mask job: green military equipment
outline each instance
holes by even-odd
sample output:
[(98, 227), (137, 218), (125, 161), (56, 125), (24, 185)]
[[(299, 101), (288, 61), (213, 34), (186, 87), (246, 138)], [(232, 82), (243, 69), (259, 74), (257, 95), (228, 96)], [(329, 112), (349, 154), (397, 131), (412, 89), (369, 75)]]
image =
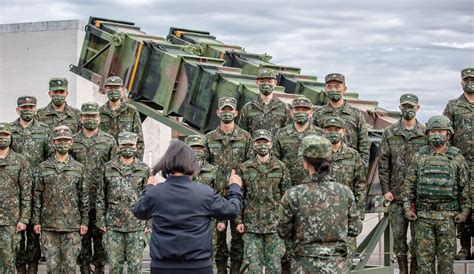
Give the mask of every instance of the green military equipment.
[(86, 103), (82, 104), (81, 109), (81, 113), (82, 115), (89, 114), (100, 114), (100, 108), (98, 104), (94, 102), (88, 102), (90, 103)]
[(452, 135), (455, 131), (453, 130), (451, 121), (445, 116), (440, 115), (436, 115), (436, 116), (431, 117), (426, 124), (426, 131), (433, 130), (448, 130)]
[(49, 89), (50, 91), (63, 90), (68, 90), (68, 81), (66, 78), (60, 77), (53, 77), (55, 78), (51, 78), (49, 82)]
[(23, 106), (31, 105), (36, 106), (37, 102), (37, 101), (36, 97), (32, 96), (22, 96), (17, 99), (17, 105), (18, 107)]

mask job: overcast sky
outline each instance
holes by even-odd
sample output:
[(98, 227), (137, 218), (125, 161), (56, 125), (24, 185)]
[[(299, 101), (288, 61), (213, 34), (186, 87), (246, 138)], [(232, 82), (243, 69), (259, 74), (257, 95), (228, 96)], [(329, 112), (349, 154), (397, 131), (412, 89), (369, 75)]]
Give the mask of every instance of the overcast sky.
[(407, 1), (341, 1), (216, 1), (205, 0), (187, 1), (169, 0), (163, 1), (151, 0), (81, 1), (47, 0), (25, 1), (0, 0), (0, 23), (12, 23), (57, 20), (76, 19), (87, 21), (90, 15), (134, 22), (149, 34), (166, 36), (170, 26), (174, 26), (209, 31), (221, 41), (242, 46), (250, 53), (267, 53), (273, 56), (272, 63), (300, 67), (303, 74), (316, 75), (322, 80), (327, 73), (340, 72), (345, 75), (349, 89), (360, 93), (361, 99), (378, 100), (382, 108), (397, 110), (399, 96), (407, 91), (419, 95), (422, 107), (419, 118), (425, 122), (429, 116), (441, 113), (448, 100), (459, 96), (462, 92), (460, 84), (460, 69), (474, 65), (474, 1), (439, 0)]

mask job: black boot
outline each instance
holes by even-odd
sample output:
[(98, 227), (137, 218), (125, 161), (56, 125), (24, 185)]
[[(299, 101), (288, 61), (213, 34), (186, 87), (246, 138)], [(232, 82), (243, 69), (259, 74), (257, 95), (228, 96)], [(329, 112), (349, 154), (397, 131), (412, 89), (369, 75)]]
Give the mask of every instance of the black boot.
[(402, 274), (408, 274), (408, 263), (407, 256), (400, 256), (398, 257), (397, 258), (397, 262), (399, 266), (399, 273)]
[(80, 266), (80, 273), (83, 274), (91, 274), (91, 269), (89, 265), (85, 265), (87, 266)]
[(411, 256), (413, 257), (411, 257), (410, 266), (410, 274), (416, 274), (417, 272), (417, 264), (416, 257)]
[(30, 274), (37, 274), (38, 272), (38, 263), (36, 262), (34, 263), (30, 263), (28, 264), (28, 268), (27, 273)]
[(216, 260), (217, 272), (219, 274), (227, 274), (227, 262), (223, 260)]
[(16, 267), (17, 271), (18, 274), (24, 274), (28, 273), (26, 271), (26, 265), (22, 265), (24, 266), (18, 266)]
[(104, 266), (102, 265), (98, 266), (95, 266), (94, 271), (93, 273), (96, 274), (104, 274)]
[(471, 252), (470, 248), (471, 242), (471, 241), (470, 237), (462, 237), (460, 240), (461, 248), (454, 258), (457, 260), (465, 260), (469, 259), (469, 256)]
[(242, 263), (242, 261), (233, 261), (232, 259), (231, 264), (231, 268), (230, 273), (233, 274), (239, 274), (240, 272), (241, 267)]

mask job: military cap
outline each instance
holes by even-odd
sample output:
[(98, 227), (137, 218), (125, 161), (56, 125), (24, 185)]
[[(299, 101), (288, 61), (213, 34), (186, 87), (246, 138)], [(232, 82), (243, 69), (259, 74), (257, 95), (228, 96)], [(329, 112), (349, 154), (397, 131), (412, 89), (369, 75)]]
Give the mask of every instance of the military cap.
[(66, 125), (62, 125), (62, 126), (55, 127), (53, 130), (53, 138), (54, 140), (59, 139), (72, 139), (72, 133), (71, 129), (67, 126)]
[(426, 131), (433, 130), (447, 130), (452, 134), (454, 134), (454, 130), (453, 130), (451, 121), (445, 116), (441, 115), (436, 115), (429, 118), (429, 119), (426, 124)]
[(304, 97), (299, 97), (301, 98), (295, 98), (292, 102), (292, 108), (301, 107), (312, 108), (312, 103), (308, 98)]
[(257, 79), (265, 78), (269, 78), (276, 79), (276, 75), (274, 71), (270, 69), (266, 68), (260, 68), (257, 73)]
[(331, 145), (330, 141), (326, 138), (322, 136), (316, 135), (312, 134), (314, 135), (309, 135), (303, 138), (301, 147), (302, 147), (302, 155), (311, 158), (325, 158), (330, 156), (332, 152), (331, 151)]
[(468, 77), (474, 77), (474, 67), (468, 67), (470, 68), (466, 68), (461, 71), (462, 80), (463, 79), (464, 79)]
[(50, 91), (63, 90), (67, 90), (68, 88), (68, 81), (66, 78), (60, 77), (53, 77), (55, 78), (51, 78), (49, 82), (49, 89)]
[(118, 140), (117, 140), (119, 145), (128, 144), (136, 144), (137, 142), (138, 137), (137, 134), (130, 132), (120, 132), (118, 136)]
[(82, 104), (81, 109), (81, 114), (100, 114), (99, 106), (97, 103), (93, 102), (90, 102)]
[(106, 86), (123, 86), (123, 81), (120, 77), (116, 76), (112, 76), (108, 78), (107, 78), (104, 84)]
[(417, 96), (413, 94), (408, 93), (406, 94), (401, 95), (400, 100), (400, 105), (407, 104), (414, 106), (417, 106), (418, 104), (418, 98)]
[(345, 79), (344, 75), (343, 75), (339, 73), (331, 73), (327, 75), (326, 75), (325, 79), (325, 83), (329, 82), (330, 81), (337, 81), (343, 83), (345, 83)]
[(225, 107), (225, 106), (229, 106), (233, 108), (235, 110), (237, 107), (237, 100), (235, 98), (231, 97), (224, 97), (220, 99), (219, 98), (218, 104), (218, 108), (221, 109)]
[(21, 106), (31, 105), (36, 106), (37, 102), (37, 101), (36, 97), (32, 96), (22, 96), (17, 99), (17, 105), (18, 107)]
[(264, 139), (270, 141), (271, 143), (272, 139), (272, 133), (270, 131), (263, 129), (257, 129), (253, 134), (252, 139), (254, 142), (260, 139)]
[(205, 147), (206, 145), (206, 139), (204, 136), (200, 135), (188, 135), (190, 136), (186, 137), (185, 142), (188, 146), (200, 146)]
[(334, 126), (340, 128), (344, 128), (344, 123), (342, 119), (338, 117), (330, 117), (326, 119), (325, 119), (323, 123), (323, 127), (325, 128), (330, 126)]
[(6, 133), (11, 134), (11, 127), (9, 123), (0, 123), (0, 133)]

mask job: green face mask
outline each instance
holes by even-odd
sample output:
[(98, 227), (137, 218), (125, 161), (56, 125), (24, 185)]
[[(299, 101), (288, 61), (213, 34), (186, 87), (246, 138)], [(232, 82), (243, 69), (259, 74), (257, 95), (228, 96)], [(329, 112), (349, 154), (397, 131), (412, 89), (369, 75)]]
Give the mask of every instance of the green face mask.
[(234, 113), (232, 112), (221, 112), (220, 115), (220, 119), (223, 123), (228, 124), (232, 122), (233, 120), (234, 122)]
[(199, 160), (197, 161), (201, 161), (204, 160), (206, 155), (205, 152), (206, 151), (201, 150), (203, 151), (194, 151), (197, 159)]
[(297, 124), (302, 125), (309, 121), (309, 113), (305, 112), (295, 112), (293, 116), (294, 120)]
[(463, 86), (464, 93), (465, 92), (470, 94), (474, 93), (474, 81), (467, 81)]
[(255, 151), (256, 151), (258, 155), (263, 156), (264, 156), (270, 153), (270, 146), (267, 144), (260, 144), (255, 146)]
[(439, 147), (445, 144), (447, 140), (447, 136), (444, 134), (430, 134), (428, 139), (431, 144), (436, 147)]
[(339, 132), (326, 132), (325, 134), (327, 138), (332, 144), (336, 144), (342, 140), (342, 134)]
[(121, 90), (119, 89), (112, 89), (107, 92), (107, 96), (110, 101), (115, 102), (121, 99)]
[(90, 120), (86, 120), (83, 124), (84, 128), (88, 129), (89, 130), (94, 130), (99, 127), (99, 122), (95, 120), (91, 119)]
[(60, 95), (51, 95), (51, 98), (54, 105), (58, 106), (62, 106), (65, 102), (66, 96)]
[(28, 122), (34, 119), (35, 113), (35, 111), (33, 110), (28, 109), (24, 109), (19, 111), (20, 118), (24, 121)]
[(128, 159), (134, 156), (136, 151), (136, 149), (135, 148), (127, 147), (121, 147), (123, 148), (119, 148), (119, 152), (121, 156)]
[(340, 93), (339, 92), (335, 90), (330, 90), (332, 91), (326, 91), (327, 95), (329, 99), (330, 100), (334, 102), (335, 102), (339, 101), (342, 97)]
[(54, 145), (55, 151), (62, 155), (64, 155), (68, 153), (72, 145), (68, 143), (58, 143)]
[(416, 115), (416, 111), (417, 110), (409, 108), (411, 109), (402, 109), (402, 117), (407, 120), (412, 120)]
[(11, 142), (11, 137), (0, 137), (0, 149), (4, 149), (10, 146)]
[(258, 85), (259, 90), (263, 95), (267, 96), (272, 93), (274, 89), (273, 85), (269, 84), (259, 84), (259, 87)]

